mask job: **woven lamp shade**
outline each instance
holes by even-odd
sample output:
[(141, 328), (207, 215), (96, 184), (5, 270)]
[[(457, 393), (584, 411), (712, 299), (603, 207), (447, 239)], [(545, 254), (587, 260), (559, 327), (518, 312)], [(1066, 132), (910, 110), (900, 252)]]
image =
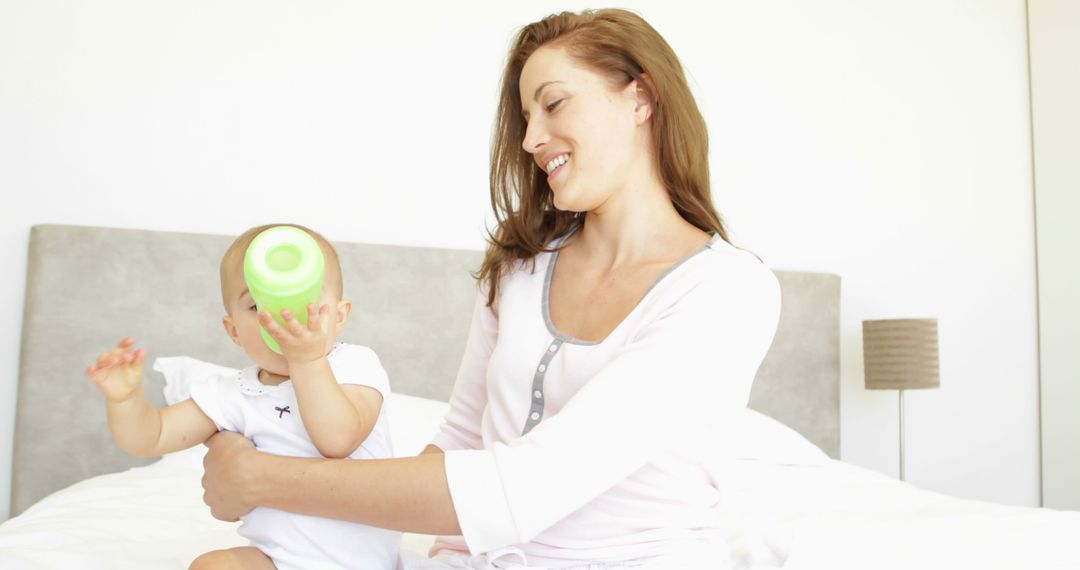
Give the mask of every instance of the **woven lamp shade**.
[(890, 319), (863, 321), (863, 344), (866, 389), (897, 389), (902, 390), (936, 388), (940, 386), (937, 319)]

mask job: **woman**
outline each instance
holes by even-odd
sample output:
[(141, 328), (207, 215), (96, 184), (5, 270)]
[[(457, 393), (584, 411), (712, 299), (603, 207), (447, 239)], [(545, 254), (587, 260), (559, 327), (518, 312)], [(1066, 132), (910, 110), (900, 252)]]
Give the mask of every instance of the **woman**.
[(434, 550), (448, 561), (501, 568), (508, 562), (533, 567), (653, 568), (714, 567), (726, 560), (718, 513), (725, 419), (747, 404), (752, 379), (772, 340), (780, 309), (776, 277), (753, 256), (730, 245), (710, 197), (706, 128), (672, 48), (641, 17), (620, 9), (557, 14), (523, 28), (505, 66), (492, 155), (491, 192), (498, 223), (479, 274), (481, 292), (446, 422), (432, 444), (419, 457), (376, 461), (299, 460), (258, 454), (238, 435), (218, 434), (206, 459), (206, 500), (216, 517), (231, 521), (258, 505), (412, 532), (464, 536), (463, 540), (441, 539)]

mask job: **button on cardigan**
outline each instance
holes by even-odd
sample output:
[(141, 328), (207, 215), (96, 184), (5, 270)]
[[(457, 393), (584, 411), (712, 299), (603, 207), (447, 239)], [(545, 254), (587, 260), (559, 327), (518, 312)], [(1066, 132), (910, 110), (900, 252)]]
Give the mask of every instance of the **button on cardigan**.
[(548, 312), (548, 289), (558, 253), (543, 253), (503, 277), (494, 311), (487, 306), (484, 292), (478, 298), (465, 351), (444, 423), (432, 442), (444, 451), (448, 483), (466, 545), (473, 555), (515, 545), (534, 563), (557, 567), (583, 561), (625, 560), (676, 553), (698, 547), (722, 549), (719, 482), (728, 443), (735, 436), (724, 425), (748, 402), (752, 380), (773, 339), (780, 312), (780, 289), (774, 274), (754, 256), (716, 237), (664, 274), (625, 318), (603, 341), (583, 341), (556, 331)]

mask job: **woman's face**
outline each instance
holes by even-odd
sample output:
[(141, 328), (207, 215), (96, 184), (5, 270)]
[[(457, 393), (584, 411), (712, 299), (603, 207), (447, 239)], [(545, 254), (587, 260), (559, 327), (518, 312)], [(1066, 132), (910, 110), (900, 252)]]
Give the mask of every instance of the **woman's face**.
[(547, 175), (555, 207), (564, 211), (584, 212), (597, 210), (626, 185), (629, 176), (642, 171), (641, 161), (651, 161), (648, 131), (643, 127), (649, 115), (647, 102), (642, 110), (642, 95), (633, 81), (623, 88), (612, 87), (610, 79), (576, 63), (562, 48), (546, 47), (535, 51), (525, 63), (519, 82), (522, 109), (527, 126), (522, 146)]

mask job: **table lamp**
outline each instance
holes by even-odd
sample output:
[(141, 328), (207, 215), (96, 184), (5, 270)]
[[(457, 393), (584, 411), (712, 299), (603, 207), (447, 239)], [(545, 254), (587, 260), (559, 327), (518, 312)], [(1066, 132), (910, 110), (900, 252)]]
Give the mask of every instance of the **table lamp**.
[(899, 424), (900, 479), (904, 481), (904, 390), (938, 388), (940, 384), (939, 373), (938, 334), (937, 319), (889, 319), (863, 321), (863, 344), (865, 379), (865, 388), (872, 390), (899, 390)]

